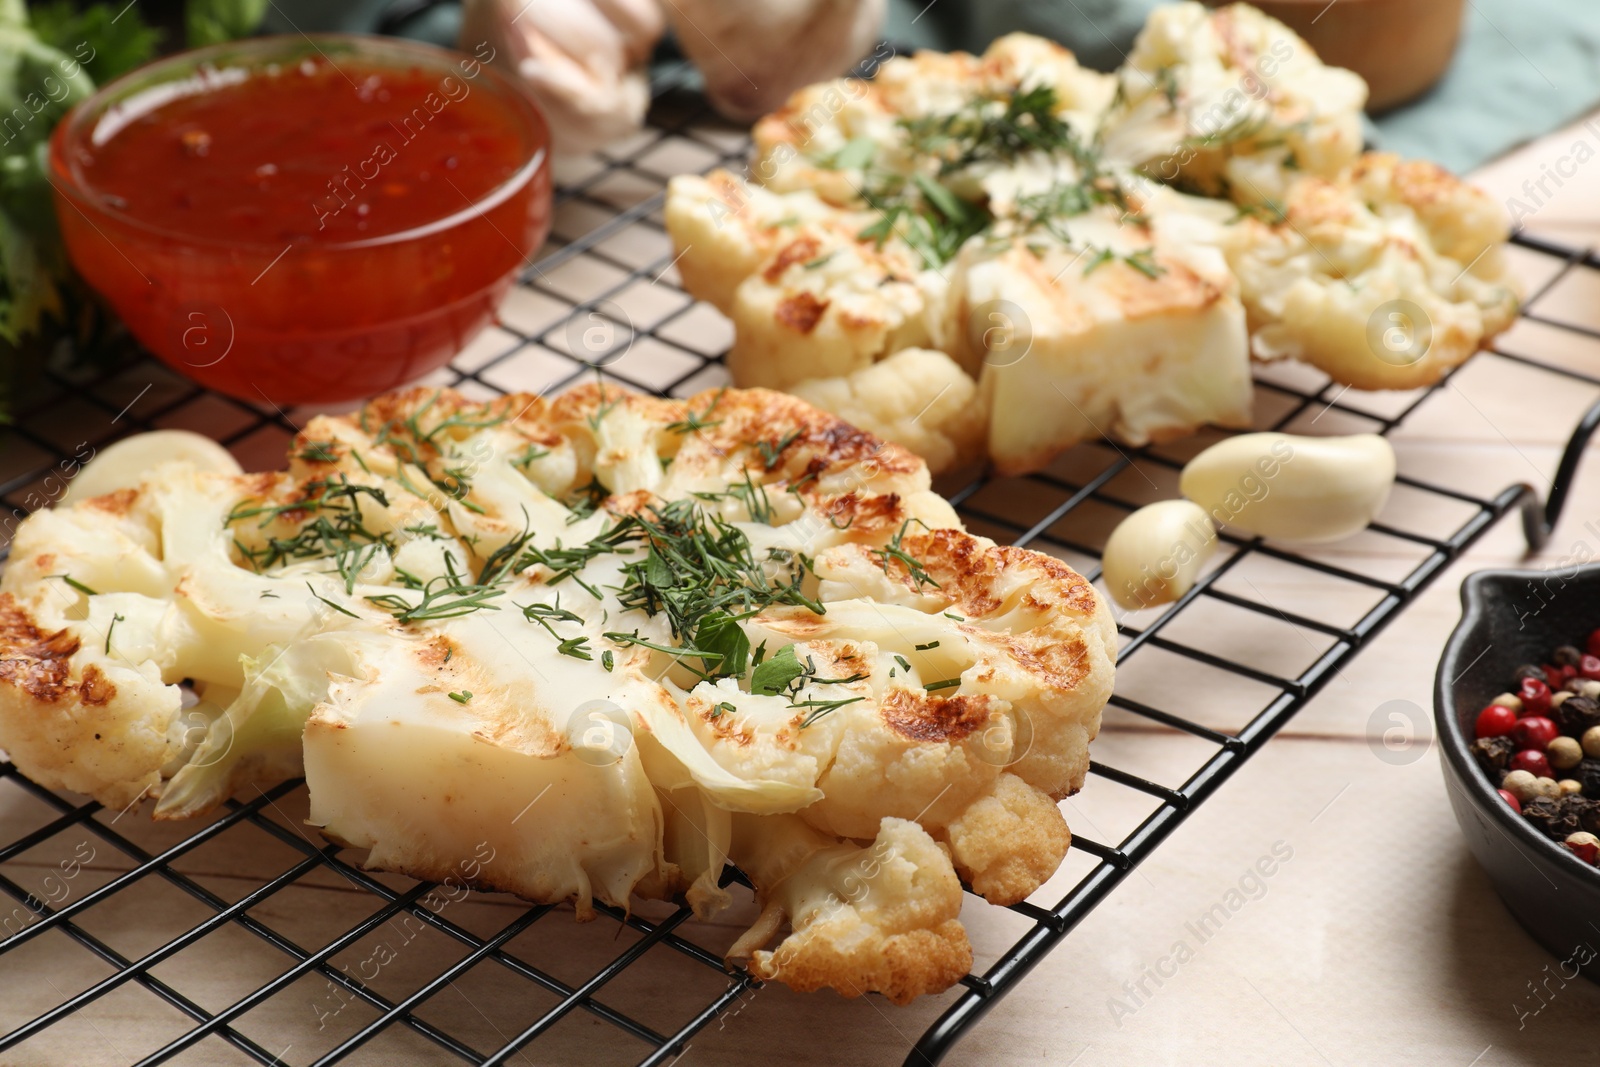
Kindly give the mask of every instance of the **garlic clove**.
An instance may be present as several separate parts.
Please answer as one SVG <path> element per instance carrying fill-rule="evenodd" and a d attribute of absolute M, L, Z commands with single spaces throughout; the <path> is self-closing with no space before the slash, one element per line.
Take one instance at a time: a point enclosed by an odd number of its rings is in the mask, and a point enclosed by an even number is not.
<path fill-rule="evenodd" d="M 202 471 L 236 475 L 242 472 L 239 464 L 228 451 L 212 439 L 185 430 L 156 430 L 127 437 L 96 453 L 74 478 L 63 496 L 63 502 L 71 502 L 137 487 L 154 467 L 164 462 L 185 461 Z"/>
<path fill-rule="evenodd" d="M 723 116 L 746 123 L 780 107 L 792 93 L 806 86 L 841 74 L 872 51 L 887 13 L 887 0 L 763 0 L 759 3 L 727 0 L 669 0 L 664 11 L 680 47 L 704 77 L 707 99 Z"/>
<path fill-rule="evenodd" d="M 1117 526 L 1106 543 L 1102 561 L 1105 586 L 1119 606 L 1131 610 L 1172 602 L 1182 597 L 1194 584 L 1206 560 L 1216 552 L 1217 540 L 1214 525 L 1204 509 L 1189 500 L 1172 500 L 1151 504 L 1132 513 Z"/>
<path fill-rule="evenodd" d="M 1186 465 L 1179 484 L 1183 495 L 1203 508 L 1214 522 L 1248 533 L 1289 541 L 1322 542 L 1339 540 L 1363 529 L 1381 511 L 1395 480 L 1397 459 L 1387 439 L 1371 434 L 1342 437 L 1311 437 L 1274 433 L 1252 433 L 1231 437 L 1201 452 Z"/>
<path fill-rule="evenodd" d="M 644 66 L 654 46 L 664 32 L 664 17 L 656 0 L 466 0 L 459 47 L 523 79 L 539 103 L 550 126 L 553 151 L 566 156 L 584 153 L 632 134 L 641 128 L 650 97 Z"/>

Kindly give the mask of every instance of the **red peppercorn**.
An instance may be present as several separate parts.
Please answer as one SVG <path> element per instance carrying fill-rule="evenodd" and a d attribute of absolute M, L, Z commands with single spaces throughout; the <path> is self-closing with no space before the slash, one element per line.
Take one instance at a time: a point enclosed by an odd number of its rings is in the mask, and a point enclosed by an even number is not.
<path fill-rule="evenodd" d="M 1510 708 L 1500 705 L 1489 705 L 1480 712 L 1475 723 L 1475 738 L 1503 736 L 1511 733 L 1518 721 L 1516 713 Z"/>
<path fill-rule="evenodd" d="M 1576 844 L 1567 841 L 1564 846 L 1575 854 L 1578 858 L 1591 865 L 1595 865 L 1600 858 L 1600 848 L 1593 843 L 1587 842 Z"/>
<path fill-rule="evenodd" d="M 1590 655 L 1600 656 L 1600 629 L 1597 629 L 1588 636 L 1586 643 L 1586 649 Z"/>
<path fill-rule="evenodd" d="M 1516 814 L 1521 814 L 1521 805 L 1516 796 L 1504 789 L 1497 790 L 1499 795 L 1512 809 Z"/>
<path fill-rule="evenodd" d="M 1564 683 L 1565 679 L 1559 666 L 1547 664 L 1543 667 L 1547 685 L 1552 691 L 1560 689 Z"/>
<path fill-rule="evenodd" d="M 1522 715 L 1527 716 L 1544 716 L 1549 712 L 1551 701 L 1551 688 L 1543 682 L 1533 678 L 1523 678 L 1519 685 L 1518 695 L 1522 703 Z M 1600 659 L 1597 659 L 1597 668 L 1600 668 Z"/>
<path fill-rule="evenodd" d="M 1509 769 L 1514 770 L 1525 770 L 1537 777 L 1548 778 L 1552 777 L 1552 771 L 1547 758 L 1543 752 L 1532 749 L 1525 749 L 1515 753 L 1510 760 Z"/>
<path fill-rule="evenodd" d="M 1510 732 L 1519 748 L 1543 752 L 1559 734 L 1559 729 L 1549 717 L 1533 715 L 1520 718 Z"/>
<path fill-rule="evenodd" d="M 1562 682 L 1563 686 L 1572 680 L 1577 677 L 1577 667 L 1573 665 L 1563 665 L 1558 668 L 1561 674 Z"/>
<path fill-rule="evenodd" d="M 1586 679 L 1595 680 L 1600 680 L 1600 656 L 1589 654 L 1582 657 L 1578 670 L 1578 675 Z"/>

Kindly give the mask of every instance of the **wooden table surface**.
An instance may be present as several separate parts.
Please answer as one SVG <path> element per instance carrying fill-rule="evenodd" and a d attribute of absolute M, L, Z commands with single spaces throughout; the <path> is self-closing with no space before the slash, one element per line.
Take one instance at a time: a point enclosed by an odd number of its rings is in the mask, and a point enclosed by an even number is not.
<path fill-rule="evenodd" d="M 1600 555 L 1600 457 L 1590 456 L 1550 548 L 1529 561 L 1514 520 L 1502 521 L 1191 818 L 958 1046 L 947 1062 L 964 1064 L 1353 1066 L 1359 1064 L 1491 1065 L 1592 1063 L 1600 1059 L 1600 986 L 1577 980 L 1533 1001 L 1555 962 L 1513 922 L 1468 853 L 1448 808 L 1436 750 L 1419 736 L 1410 762 L 1379 759 L 1371 745 L 1376 708 L 1407 700 L 1426 729 L 1437 654 L 1458 616 L 1461 576 L 1484 566 L 1551 563 Z M 1571 427 L 1594 393 L 1492 354 L 1480 355 L 1394 435 L 1402 472 L 1487 495 L 1519 480 L 1544 488 Z M 950 997 L 895 1008 L 879 999 L 795 994 L 777 985 L 760 989 L 697 1036 L 679 1061 L 693 1067 L 749 1063 L 896 1065 Z M 187 1030 L 183 1015 L 131 984 L 4 1054 L 0 1065 L 129 1063 Z M 1600 237 L 1600 163 L 1570 164 L 1578 140 L 1600 147 L 1600 133 L 1578 125 L 1519 151 L 1478 176 L 1503 201 L 1553 168 L 1572 171 L 1523 220 L 1531 231 L 1585 247 Z M 308 1062 L 376 1013 L 337 995 L 326 979 L 305 976 L 243 1018 L 239 1028 L 292 1063 Z M 285 970 L 287 958 L 247 932 L 226 924 L 150 972 L 210 1010 L 220 1010 Z M 488 962 L 472 968 L 418 1013 L 482 1049 L 494 1048 L 556 1000 Z M 0 1031 L 9 1030 L 112 971 L 57 931 L 0 958 Z M 133 959 L 212 915 L 213 910 L 158 878 L 148 878 L 85 913 L 84 927 Z M 726 983 L 716 973 L 659 948 L 606 987 L 600 999 L 668 1033 Z M 248 912 L 308 947 L 320 946 L 372 913 L 377 901 L 328 871 L 314 872 Z M 223 900 L 236 901 L 300 859 L 300 854 L 262 831 L 243 827 L 175 864 Z M 454 941 L 389 922 L 335 959 L 354 971 L 380 957 L 372 987 L 397 1000 L 462 955 Z M 636 939 L 611 919 L 580 927 L 558 910 L 510 943 L 561 982 L 578 983 Z M 87 833 L 69 830 L 0 867 L 24 887 L 54 894 L 47 876 L 77 848 L 96 852 L 65 888 L 66 900 L 87 893 L 130 865 Z M 1112 715 L 1094 750 L 1100 760 L 1180 782 L 1195 760 L 1190 740 Z M 647 1050 L 591 1014 L 574 1011 L 515 1064 L 633 1063 Z M 1071 826 L 1102 841 L 1118 840 L 1147 808 L 1097 779 L 1066 806 Z M 459 1063 L 401 1025 L 350 1058 L 351 1064 Z M 1600 347 L 1520 323 L 1503 347 L 1600 369 Z M 473 897 L 446 905 L 446 917 L 486 937 L 521 913 L 513 900 Z M 47 820 L 45 806 L 9 781 L 0 785 L 0 833 L 7 842 Z M 1157 662 L 1143 684 L 1192 690 L 1196 707 L 1227 706 L 1226 684 Z M 1013 916 L 980 906 L 968 910 L 979 961 L 1016 935 Z M 1383 573 L 1406 564 L 1360 537 L 1331 551 L 1345 565 Z M 190 828 L 153 826 L 136 811 L 115 826 L 151 850 L 179 841 Z M 714 951 L 725 947 L 753 915 L 747 904 L 691 936 Z M 174 1061 L 204 1065 L 250 1061 L 214 1037 Z M 1600 328 L 1600 294 L 1578 287 L 1551 297 Z M 303 792 L 268 808 L 280 825 L 302 834 Z M 1266 574 L 1258 592 L 1270 602 L 1290 602 L 1307 590 Z M 1220 928 L 1197 925 L 1230 892 L 1246 897 Z M 1250 877 L 1262 857 L 1272 857 L 1270 878 Z M 1295 645 L 1262 654 L 1305 659 Z M 1221 630 L 1222 648 L 1251 636 Z M 1058 880 L 1082 874 L 1072 860 Z"/>

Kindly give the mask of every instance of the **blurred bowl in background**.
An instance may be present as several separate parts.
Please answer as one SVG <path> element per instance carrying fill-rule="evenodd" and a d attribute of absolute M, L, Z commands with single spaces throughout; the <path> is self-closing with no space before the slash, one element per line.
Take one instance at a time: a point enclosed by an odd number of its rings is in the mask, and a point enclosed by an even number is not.
<path fill-rule="evenodd" d="M 1465 0 L 1248 0 L 1257 8 L 1283 22 L 1308 42 L 1325 63 L 1355 71 L 1368 82 L 1370 93 L 1368 111 L 1375 114 L 1414 99 L 1435 85 L 1449 66 L 1459 40 Z"/>

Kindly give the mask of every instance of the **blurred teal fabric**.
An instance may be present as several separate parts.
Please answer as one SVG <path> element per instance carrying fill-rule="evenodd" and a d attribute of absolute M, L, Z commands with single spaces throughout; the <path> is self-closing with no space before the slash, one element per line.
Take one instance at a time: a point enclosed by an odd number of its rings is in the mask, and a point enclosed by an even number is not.
<path fill-rule="evenodd" d="M 1423 98 L 1379 118 L 1369 129 L 1370 139 L 1379 147 L 1410 157 L 1432 159 L 1459 173 L 1466 172 L 1525 141 L 1560 127 L 1600 104 L 1600 3 L 1595 0 L 1467 0 L 1466 22 L 1456 56 L 1442 81 Z M 1107 70 L 1118 64 L 1155 0 L 925 0 L 891 0 L 888 39 L 920 47 L 980 49 L 999 34 L 1019 29 L 1055 39 L 1073 50 L 1085 65 Z"/>

